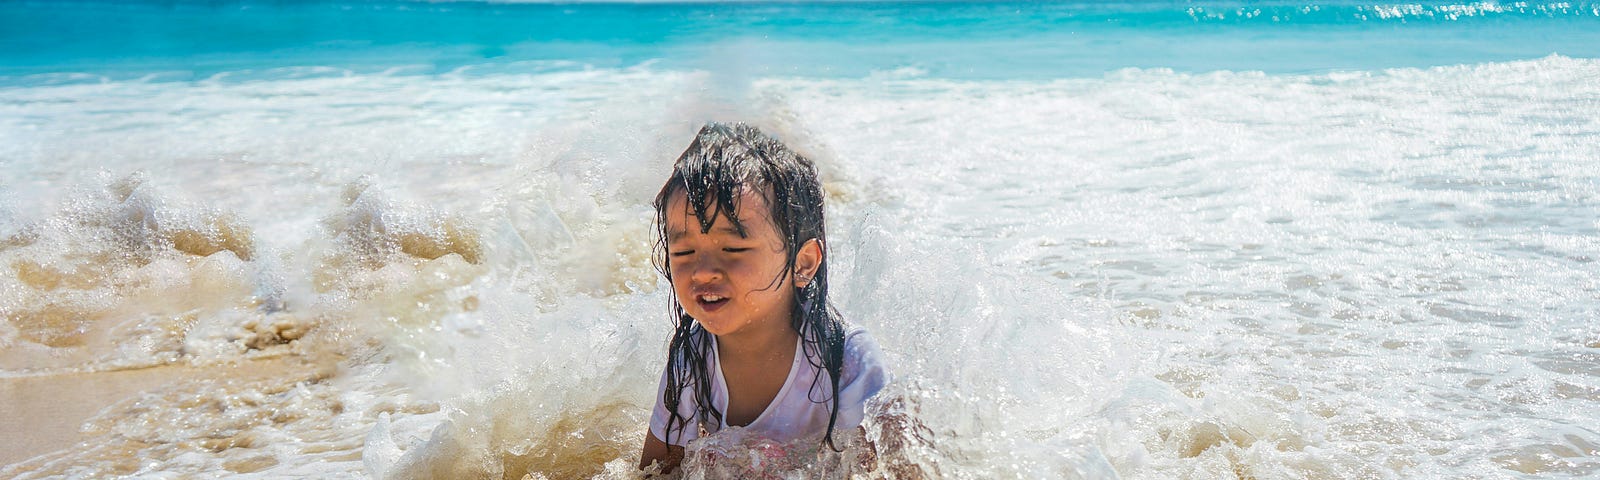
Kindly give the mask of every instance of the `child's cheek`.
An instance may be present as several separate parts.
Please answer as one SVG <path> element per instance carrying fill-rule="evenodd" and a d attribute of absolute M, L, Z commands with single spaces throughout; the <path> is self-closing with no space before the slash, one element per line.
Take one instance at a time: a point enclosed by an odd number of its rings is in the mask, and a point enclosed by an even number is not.
<path fill-rule="evenodd" d="M 692 294 L 686 277 L 682 277 L 675 274 L 671 285 L 673 293 L 680 305 L 689 305 L 693 303 Z"/>

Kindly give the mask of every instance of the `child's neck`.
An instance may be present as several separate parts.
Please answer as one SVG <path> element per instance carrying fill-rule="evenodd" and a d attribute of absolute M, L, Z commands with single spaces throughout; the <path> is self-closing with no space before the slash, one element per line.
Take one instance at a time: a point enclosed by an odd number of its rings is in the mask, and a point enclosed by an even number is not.
<path fill-rule="evenodd" d="M 732 334 L 718 336 L 718 355 L 729 361 L 739 361 L 759 359 L 792 352 L 798 339 L 798 334 L 785 322 L 769 322 L 767 328 L 752 328 L 757 326 L 752 325 Z"/>

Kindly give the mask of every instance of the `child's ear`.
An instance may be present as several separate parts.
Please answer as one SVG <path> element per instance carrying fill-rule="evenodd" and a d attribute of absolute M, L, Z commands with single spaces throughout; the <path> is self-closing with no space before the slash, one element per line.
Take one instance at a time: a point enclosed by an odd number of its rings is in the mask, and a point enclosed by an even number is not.
<path fill-rule="evenodd" d="M 797 288 L 804 288 L 810 283 L 819 268 L 824 255 L 822 242 L 818 239 L 812 239 L 803 243 L 796 255 L 795 264 L 795 277 L 794 281 Z"/>

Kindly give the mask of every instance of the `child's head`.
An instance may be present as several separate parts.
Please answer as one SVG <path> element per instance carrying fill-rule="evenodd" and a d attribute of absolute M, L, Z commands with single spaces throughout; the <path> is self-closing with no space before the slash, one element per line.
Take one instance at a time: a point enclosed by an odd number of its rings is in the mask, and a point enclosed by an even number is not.
<path fill-rule="evenodd" d="M 750 125 L 711 123 L 702 128 L 674 165 L 673 173 L 655 199 L 658 267 L 673 286 L 676 329 L 669 348 L 669 366 L 663 399 L 672 416 L 667 430 L 690 428 L 678 414 L 681 388 L 692 387 L 700 398 L 711 398 L 711 377 L 705 370 L 711 335 L 731 335 L 759 322 L 784 322 L 799 335 L 807 360 L 830 377 L 828 382 L 813 382 L 814 388 L 831 388 L 831 392 L 813 392 L 812 398 L 833 404 L 825 439 L 831 446 L 843 356 L 843 325 L 828 307 L 823 195 L 814 164 Z M 707 402 L 696 405 L 703 418 L 718 422 L 723 415 Z"/>
<path fill-rule="evenodd" d="M 671 281 L 679 307 L 712 334 L 732 334 L 750 323 L 775 319 L 787 320 L 795 331 L 805 333 L 808 309 L 819 310 L 826 302 L 823 199 L 820 183 L 812 163 L 748 124 L 707 124 L 676 162 L 673 173 L 654 201 L 661 243 L 658 251 L 662 273 Z"/>

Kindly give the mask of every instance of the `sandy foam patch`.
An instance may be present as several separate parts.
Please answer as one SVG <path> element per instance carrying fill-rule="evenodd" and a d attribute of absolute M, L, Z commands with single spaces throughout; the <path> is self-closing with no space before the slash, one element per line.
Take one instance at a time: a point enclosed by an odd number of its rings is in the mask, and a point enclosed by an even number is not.
<path fill-rule="evenodd" d="M 1 471 L 9 475 L 31 470 L 69 455 L 75 446 L 97 436 L 87 421 L 104 410 L 114 409 L 145 392 L 201 389 L 212 386 L 261 382 L 293 384 L 327 377 L 333 373 L 333 362 L 320 362 L 296 356 L 278 357 L 207 366 L 171 365 L 137 369 L 96 372 L 81 372 L 0 378 L 0 403 L 7 406 L 7 414 L 0 416 L 0 431 L 21 433 L 0 436 L 0 464 L 12 465 Z"/>

